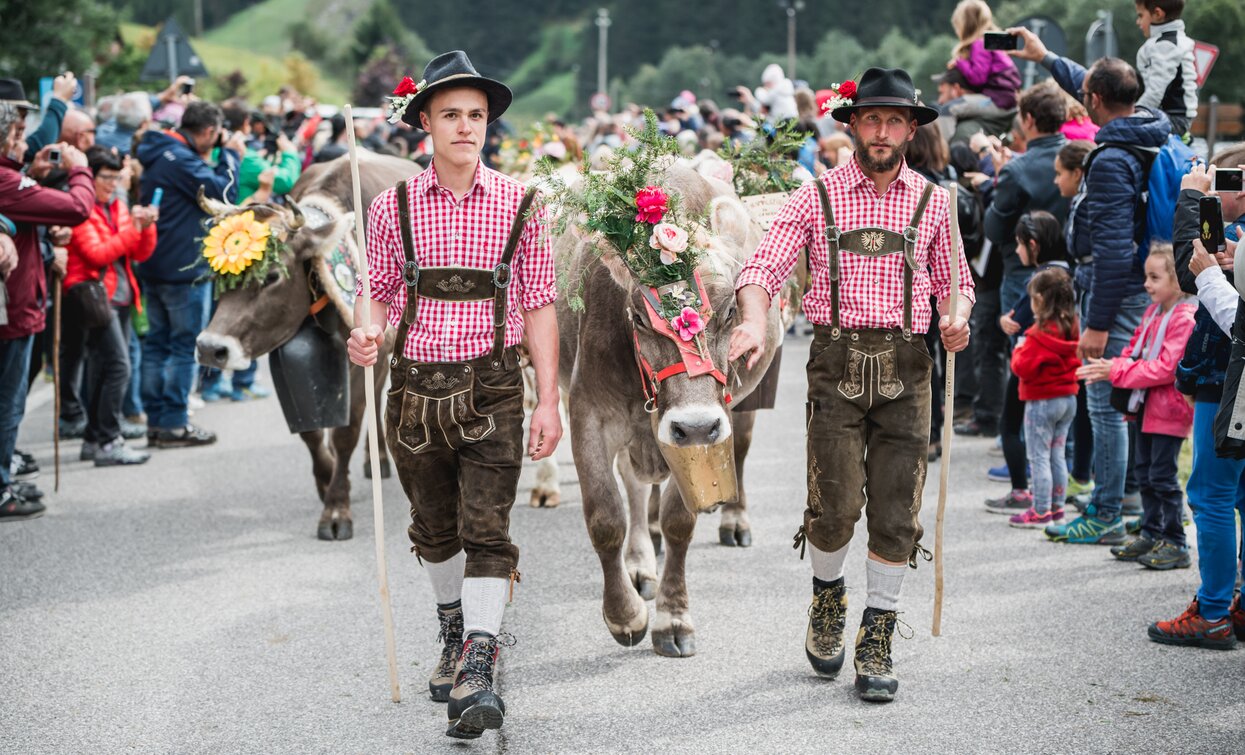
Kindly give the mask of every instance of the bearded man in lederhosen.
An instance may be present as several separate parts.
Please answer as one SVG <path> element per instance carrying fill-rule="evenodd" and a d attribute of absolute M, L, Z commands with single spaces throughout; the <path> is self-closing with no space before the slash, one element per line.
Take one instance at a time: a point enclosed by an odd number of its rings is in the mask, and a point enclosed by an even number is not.
<path fill-rule="evenodd" d="M 429 683 L 431 699 L 448 703 L 449 736 L 470 739 L 501 726 L 506 708 L 493 687 L 502 615 L 517 573 L 518 551 L 509 536 L 509 516 L 516 494 L 524 450 L 534 461 L 553 454 L 562 432 L 558 410 L 556 290 L 551 244 L 531 206 L 535 192 L 480 162 L 487 125 L 501 116 L 513 98 L 507 86 L 479 75 L 463 52 L 455 50 L 430 61 L 419 84 L 404 80 L 394 105 L 405 122 L 430 133 L 435 153 L 430 168 L 378 196 L 367 211 L 367 247 L 372 301 L 356 301 L 356 319 L 370 306 L 372 327 L 353 330 L 347 346 L 353 363 L 375 364 L 386 322 L 397 330 L 386 413 L 386 440 L 411 510 L 410 540 L 432 583 L 444 646 Z M 524 385 L 515 348 L 525 339 L 536 374 L 538 399 L 526 448 L 522 439 Z"/>
<path fill-rule="evenodd" d="M 868 525 L 867 596 L 855 647 L 856 688 L 865 701 L 891 701 L 899 687 L 890 656 L 901 584 L 907 568 L 915 567 L 923 531 L 918 518 L 926 472 L 931 405 L 931 358 L 917 324 L 931 323 L 931 295 L 939 302 L 941 339 L 948 351 L 958 352 L 969 344 L 968 318 L 974 301 L 970 271 L 959 243 L 952 249 L 946 189 L 931 184 L 905 164 L 904 151 L 919 126 L 936 120 L 938 112 L 920 103 L 909 75 L 900 69 L 871 69 L 863 74 L 853 98 L 839 97 L 831 116 L 849 126 L 855 139 L 855 158 L 793 192 L 737 281 L 737 297 L 743 320 L 732 334 L 730 360 L 745 356 L 754 362 L 764 341 L 765 311 L 794 267 L 800 249 L 808 246 L 813 285 L 802 301 L 805 312 L 815 329 L 808 366 L 807 443 L 808 499 L 796 546 L 809 548 L 813 569 L 813 596 L 805 644 L 806 656 L 817 675 L 834 679 L 844 663 L 847 602 L 843 574 L 849 544 L 863 509 Z M 947 312 L 952 257 L 959 268 L 959 312 Z"/>

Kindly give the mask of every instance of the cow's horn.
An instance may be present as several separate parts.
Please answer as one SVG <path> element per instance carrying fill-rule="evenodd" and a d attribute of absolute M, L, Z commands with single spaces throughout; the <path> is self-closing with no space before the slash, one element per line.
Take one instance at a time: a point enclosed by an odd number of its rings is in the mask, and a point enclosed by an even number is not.
<path fill-rule="evenodd" d="M 288 229 L 292 231 L 299 229 L 305 225 L 306 221 L 305 217 L 296 202 L 287 198 L 288 205 L 293 215 L 293 221 L 288 225 Z"/>
<path fill-rule="evenodd" d="M 197 202 L 202 211 L 215 218 L 228 214 L 237 209 L 234 205 L 218 200 L 210 199 L 206 197 L 204 188 L 201 184 L 197 193 Z"/>

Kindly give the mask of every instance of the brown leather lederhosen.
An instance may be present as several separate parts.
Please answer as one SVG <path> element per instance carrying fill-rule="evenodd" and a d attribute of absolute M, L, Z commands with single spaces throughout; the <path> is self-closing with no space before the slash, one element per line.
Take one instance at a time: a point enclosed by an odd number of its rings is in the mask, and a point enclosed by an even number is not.
<path fill-rule="evenodd" d="M 517 489 L 522 460 L 523 386 L 516 350 L 505 346 L 506 320 L 513 260 L 535 191 L 530 189 L 523 198 L 498 264 L 493 269 L 420 267 L 415 246 L 406 180 L 396 186 L 404 260 L 403 275 L 407 296 L 391 362 L 391 386 L 386 407 L 386 439 L 400 480 L 411 504 L 412 522 L 407 532 L 420 559 L 439 564 L 465 549 L 467 555 L 466 576 L 507 578 L 515 575 L 519 551 L 509 539 L 509 514 Z M 493 301 L 493 345 L 488 355 L 457 362 L 418 362 L 401 356 L 411 327 L 417 321 L 420 298 L 444 301 Z"/>
<path fill-rule="evenodd" d="M 923 531 L 918 516 L 926 470 L 931 398 L 930 375 L 932 364 L 923 338 L 913 338 L 913 280 L 917 268 L 915 252 L 919 226 L 934 186 L 927 183 L 910 223 L 902 234 L 881 228 L 861 228 L 843 234 L 835 224 L 824 182 L 817 181 L 829 250 L 831 325 L 816 325 L 808 366 L 807 442 L 808 446 L 808 502 L 797 545 L 805 538 L 820 550 L 833 553 L 849 543 L 862 510 L 868 513 L 869 549 L 888 561 L 914 563 Z M 869 257 L 903 254 L 903 327 L 899 329 L 843 329 L 840 317 L 840 250 Z"/>

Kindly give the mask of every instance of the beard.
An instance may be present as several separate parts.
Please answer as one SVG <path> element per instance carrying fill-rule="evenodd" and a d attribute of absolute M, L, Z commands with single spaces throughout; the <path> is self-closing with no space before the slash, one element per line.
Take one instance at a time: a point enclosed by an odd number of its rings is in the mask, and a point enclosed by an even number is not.
<path fill-rule="evenodd" d="M 864 169 L 871 173 L 887 173 L 896 168 L 902 160 L 906 152 L 907 141 L 896 144 L 887 141 L 885 145 L 890 148 L 889 154 L 882 158 L 874 158 L 871 151 L 874 146 L 883 146 L 880 144 L 858 146 L 856 152 L 857 160 Z"/>

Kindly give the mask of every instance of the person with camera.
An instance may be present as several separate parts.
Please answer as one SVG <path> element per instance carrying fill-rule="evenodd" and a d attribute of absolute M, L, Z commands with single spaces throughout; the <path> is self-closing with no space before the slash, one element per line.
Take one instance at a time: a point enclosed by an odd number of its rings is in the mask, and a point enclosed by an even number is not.
<path fill-rule="evenodd" d="M 32 487 L 17 488 L 11 468 L 18 429 L 25 410 L 27 379 L 34 334 L 45 329 L 48 288 L 40 246 L 39 225 L 77 226 L 89 216 L 94 200 L 94 192 L 85 156 L 75 148 L 67 144 L 56 145 L 69 172 L 68 191 L 46 189 L 21 172 L 27 149 L 24 108 L 0 102 L 0 214 L 11 220 L 14 226 L 13 242 L 18 259 L 5 278 L 7 301 L 4 325 L 0 326 L 0 521 L 21 520 L 41 515 L 46 507 L 37 500 L 42 494 Z"/>
<path fill-rule="evenodd" d="M 197 195 L 201 188 L 207 198 L 236 202 L 240 159 L 245 150 L 245 134 L 228 132 L 223 127 L 223 113 L 217 105 L 195 100 L 186 106 L 179 128 L 145 132 L 136 152 L 143 169 L 140 191 L 140 203 L 150 206 L 156 189 L 163 190 L 155 251 L 151 258 L 139 266 L 138 275 L 145 293 L 149 330 L 143 342 L 141 396 L 148 418 L 148 444 L 162 449 L 204 445 L 215 442 L 216 435 L 189 423 L 188 404 L 196 373 L 195 341 L 210 319 L 213 284 L 202 281 L 209 268 L 201 253 L 200 239 L 204 234 L 204 222 L 212 218 L 199 207 Z M 221 147 L 215 166 L 210 161 L 216 147 Z"/>
<path fill-rule="evenodd" d="M 149 454 L 126 447 L 122 434 L 122 404 L 129 380 L 128 331 L 131 304 L 136 304 L 141 312 L 139 289 L 130 263 L 146 261 L 156 249 L 158 208 L 143 206 L 128 207 L 115 196 L 118 187 L 127 190 L 131 177 L 129 159 L 108 148 L 94 147 L 86 153 L 94 181 L 95 203 L 89 220 L 75 228 L 68 246 L 68 268 L 64 283 L 66 310 L 61 346 L 61 364 L 69 375 L 84 363 L 86 400 L 87 413 L 80 459 L 93 461 L 96 466 L 140 464 L 149 460 Z M 73 381 L 62 380 L 61 394 L 75 394 L 78 386 Z"/>

